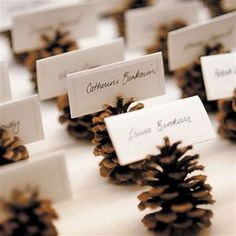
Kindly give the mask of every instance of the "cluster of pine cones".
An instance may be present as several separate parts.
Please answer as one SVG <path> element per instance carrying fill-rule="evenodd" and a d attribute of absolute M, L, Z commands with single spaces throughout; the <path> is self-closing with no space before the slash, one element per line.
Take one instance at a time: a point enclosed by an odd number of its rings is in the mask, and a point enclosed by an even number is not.
<path fill-rule="evenodd" d="M 218 129 L 219 134 L 223 137 L 229 139 L 233 141 L 236 141 L 236 90 L 235 88 L 233 97 L 230 99 L 226 99 L 218 101 L 218 109 L 217 118 L 220 124 L 219 128 Z"/>
<path fill-rule="evenodd" d="M 167 41 L 168 33 L 174 30 L 176 30 L 186 26 L 186 24 L 184 21 L 180 20 L 176 20 L 169 24 L 164 24 L 160 26 L 157 30 L 157 37 L 156 41 L 153 45 L 146 49 L 146 51 L 148 54 L 155 53 L 161 51 L 162 53 L 163 60 L 165 72 L 167 75 L 171 75 L 172 74 L 168 66 L 168 48 Z"/>
<path fill-rule="evenodd" d="M 201 66 L 200 57 L 203 56 L 220 54 L 228 52 L 227 51 L 223 46 L 222 44 L 218 43 L 217 44 L 205 46 L 202 54 L 197 58 L 195 62 L 185 67 L 178 69 L 175 73 L 175 75 L 178 87 L 181 89 L 182 93 L 182 97 L 184 98 L 193 96 L 198 95 L 202 101 L 207 111 L 212 112 L 218 111 L 217 110 L 217 102 L 215 101 L 208 101 L 207 98 L 206 93 Z"/>
<path fill-rule="evenodd" d="M 118 28 L 119 36 L 125 37 L 125 16 L 124 16 L 126 11 L 128 10 L 140 8 L 150 6 L 154 4 L 154 0 L 125 0 L 124 5 L 121 9 L 119 9 L 113 13 L 113 16 L 117 24 Z"/>
<path fill-rule="evenodd" d="M 225 2 L 228 0 L 202 0 L 204 4 L 208 7 L 213 18 L 214 17 L 219 16 L 230 12 L 236 10 L 236 9 L 227 9 L 225 6 Z"/>
<path fill-rule="evenodd" d="M 22 144 L 21 140 L 17 137 L 12 135 L 7 129 L 1 128 L 0 129 L 0 166 L 3 165 L 13 163 L 18 161 L 25 160 L 29 158 L 29 155 L 26 147 Z"/>
<path fill-rule="evenodd" d="M 40 200 L 38 190 L 35 188 L 28 187 L 22 191 L 18 190 L 14 190 L 11 197 L 10 201 L 5 201 L 1 200 L 0 204 L 1 210 L 4 214 L 4 219 L 0 221 L 0 236 L 57 236 L 58 234 L 56 229 L 52 222 L 58 218 L 58 217 L 49 200 Z"/>

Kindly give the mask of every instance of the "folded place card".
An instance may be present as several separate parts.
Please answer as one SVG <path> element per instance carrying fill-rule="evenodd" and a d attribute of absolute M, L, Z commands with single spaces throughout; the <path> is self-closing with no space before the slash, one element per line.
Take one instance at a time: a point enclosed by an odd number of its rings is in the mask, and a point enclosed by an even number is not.
<path fill-rule="evenodd" d="M 62 4 L 55 6 L 46 7 L 34 10 L 29 11 L 25 13 L 18 14 L 13 16 L 12 20 L 13 24 L 12 34 L 13 38 L 13 47 L 16 52 L 22 52 L 31 50 L 40 47 L 42 43 L 39 36 L 43 33 L 49 33 L 57 29 L 64 30 L 68 30 L 73 38 L 79 38 L 83 37 L 92 36 L 96 34 L 97 28 L 97 15 L 94 3 L 71 3 L 69 4 Z"/>
<path fill-rule="evenodd" d="M 0 105 L 0 127 L 6 128 L 11 131 L 13 135 L 17 136 L 21 139 L 24 144 L 31 143 L 40 140 L 44 138 L 44 136 L 41 117 L 39 100 L 37 95 L 34 95 L 23 99 L 7 102 Z"/>
<path fill-rule="evenodd" d="M 11 19 L 12 15 L 17 13 L 24 12 L 25 12 L 31 9 L 35 9 L 41 7 L 45 5 L 48 5 L 52 3 L 59 2 L 55 0 L 46 0 L 48 1 L 42 0 L 27 0 L 21 1 L 23 0 L 5 1 L 1 0 L 0 14 L 1 18 L 0 25 L 0 32 L 8 30 L 12 29 L 11 28 Z"/>
<path fill-rule="evenodd" d="M 181 20 L 189 24 L 195 23 L 199 21 L 198 12 L 199 3 L 187 3 L 181 4 L 177 4 L 173 4 L 163 7 L 147 7 L 135 10 L 130 10 L 125 14 L 126 22 L 126 26 L 127 44 L 130 48 L 151 46 L 150 45 L 156 42 L 158 35 L 158 28 L 163 24 L 169 24 L 176 20 Z"/>
<path fill-rule="evenodd" d="M 158 96 L 164 94 L 165 91 L 164 86 L 164 73 L 162 56 L 161 52 L 122 62 L 114 63 L 85 71 L 69 74 L 67 77 L 67 84 L 72 118 L 81 116 L 103 110 L 104 104 L 114 105 L 116 101 L 116 97 L 120 95 L 126 98 L 134 97 L 137 100 Z"/>
<path fill-rule="evenodd" d="M 120 9 L 124 3 L 124 0 L 91 0 L 89 1 L 94 2 L 96 3 L 96 7 L 99 13 L 103 15 L 110 14 L 118 9 Z"/>
<path fill-rule="evenodd" d="M 0 61 L 0 103 L 3 102 L 10 100 L 11 100 L 11 91 L 9 77 L 8 70 L 8 66 L 6 61 Z"/>
<path fill-rule="evenodd" d="M 43 198 L 51 199 L 53 201 L 57 202 L 69 199 L 71 198 L 71 191 L 68 176 L 65 159 L 64 152 L 56 152 L 49 155 L 38 158 L 33 158 L 29 161 L 23 161 L 2 167 L 0 169 L 0 198 L 8 198 L 11 194 L 12 190 L 16 189 L 23 189 L 28 186 L 38 187 L 40 194 Z"/>
<path fill-rule="evenodd" d="M 207 96 L 208 101 L 222 99 L 230 97 L 232 97 L 234 89 L 236 88 L 236 53 L 227 53 L 225 54 L 201 57 L 201 64 L 203 75 L 204 82 L 206 90 Z"/>
<path fill-rule="evenodd" d="M 71 52 L 65 53 L 47 58 L 43 59 L 37 61 L 37 75 L 39 95 L 41 100 L 53 98 L 67 93 L 66 79 L 66 75 L 70 73 L 85 70 L 91 68 L 97 67 L 103 65 L 120 61 L 124 59 L 124 43 L 122 39 L 117 39 L 108 43 L 93 47 L 85 49 L 75 50 Z"/>
<path fill-rule="evenodd" d="M 120 115 L 110 117 L 105 119 L 106 126 L 121 165 L 126 165 L 146 158 L 147 154 L 157 154 L 158 152 L 157 145 L 161 145 L 165 136 L 168 136 L 172 142 L 178 141 L 182 141 L 187 145 L 202 142 L 215 137 L 215 133 L 212 126 L 206 111 L 199 97 L 195 96 L 195 97 L 188 98 L 160 105 L 152 108 L 148 108 Z"/>
<path fill-rule="evenodd" d="M 209 20 L 201 23 L 185 27 L 185 28 L 170 32 L 168 35 L 168 42 L 169 66 L 171 70 L 175 70 L 179 68 L 187 65 L 191 63 L 196 60 L 196 58 L 200 56 L 204 46 L 207 44 L 218 43 L 222 43 L 226 49 L 231 49 L 236 47 L 236 12 L 232 12 Z"/>

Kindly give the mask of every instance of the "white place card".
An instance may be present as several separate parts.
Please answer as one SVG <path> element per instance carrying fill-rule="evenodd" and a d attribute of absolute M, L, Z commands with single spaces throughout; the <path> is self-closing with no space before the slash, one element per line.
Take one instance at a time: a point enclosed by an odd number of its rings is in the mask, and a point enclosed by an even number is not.
<path fill-rule="evenodd" d="M 206 44 L 218 43 L 222 43 L 225 48 L 229 50 L 236 47 L 236 12 L 232 12 L 209 20 L 201 23 L 185 27 L 185 28 L 170 32 L 168 35 L 168 41 L 169 65 L 171 70 L 175 70 L 179 68 L 187 65 L 191 63 L 197 59 L 201 54 L 203 49 Z"/>
<path fill-rule="evenodd" d="M 143 99 L 158 96 L 164 94 L 165 90 L 164 85 L 164 73 L 162 56 L 161 52 L 130 60 L 111 64 L 85 71 L 75 73 L 67 75 L 67 84 L 72 118 L 81 116 L 103 110 L 104 104 L 115 105 L 116 97 L 120 95 L 126 98 L 134 97 L 137 101 Z"/>
<path fill-rule="evenodd" d="M 222 99 L 230 97 L 232 97 L 234 89 L 235 89 L 236 85 L 236 53 L 226 53 L 224 54 L 208 56 L 201 57 L 201 64 L 204 82 L 206 90 L 207 96 L 208 101 Z"/>
<path fill-rule="evenodd" d="M 124 59 L 124 43 L 122 39 L 117 39 L 108 43 L 93 47 L 85 49 L 81 49 L 43 59 L 37 61 L 37 76 L 39 95 L 41 100 L 53 98 L 67 93 L 66 79 L 66 75 L 70 73 L 84 70 L 120 61 Z"/>
<path fill-rule="evenodd" d="M 127 11 L 125 15 L 126 21 L 127 46 L 131 48 L 146 47 L 152 45 L 156 40 L 158 36 L 158 28 L 163 24 L 169 24 L 176 20 L 181 20 L 187 24 L 187 25 L 195 23 L 199 21 L 198 10 L 199 4 L 195 2 L 195 3 L 174 4 L 161 7 L 155 7 L 147 7 L 139 9 Z"/>
<path fill-rule="evenodd" d="M 3 102 L 10 100 L 11 100 L 11 91 L 9 77 L 8 70 L 8 66 L 6 61 L 0 61 L 0 103 Z"/>
<path fill-rule="evenodd" d="M 71 33 L 71 37 L 78 38 L 90 36 L 94 36 L 97 31 L 97 26 L 98 22 L 97 15 L 94 3 L 71 3 L 69 4 L 61 4 L 57 6 L 51 6 L 29 11 L 25 13 L 18 14 L 13 16 L 12 20 L 13 24 L 12 34 L 13 38 L 13 47 L 15 52 L 22 52 L 31 50 L 40 47 L 42 43 L 39 36 L 43 33 L 52 33 L 56 29 L 67 30 Z"/>
<path fill-rule="evenodd" d="M 31 143 L 40 140 L 44 138 L 44 136 L 41 117 L 39 100 L 38 95 L 34 95 L 23 99 L 7 102 L 0 105 L 0 127 L 6 128 L 11 131 L 13 135 L 17 136 L 21 139 L 24 144 Z"/>
<path fill-rule="evenodd" d="M 0 32 L 8 30 L 10 30 L 12 25 L 11 19 L 13 14 L 19 13 L 21 12 L 25 12 L 29 10 L 39 8 L 46 5 L 52 4 L 56 2 L 60 2 L 62 1 L 52 0 L 23 0 L 25 1 L 19 0 L 1 0 L 0 3 L 1 7 L 0 8 L 0 14 L 1 18 L 0 23 Z"/>
<path fill-rule="evenodd" d="M 96 7 L 99 13 L 102 15 L 110 14 L 118 9 L 120 9 L 125 2 L 125 0 L 88 0 L 86 1 L 94 2 L 96 3 Z"/>
<path fill-rule="evenodd" d="M 4 166 L 0 168 L 0 198 L 7 199 L 11 194 L 12 190 L 17 189 L 23 190 L 28 186 L 34 187 L 38 187 L 41 198 L 46 198 L 56 202 L 67 200 L 72 197 L 68 176 L 64 153 L 62 152 L 57 152 L 49 155 L 38 158 L 32 158 L 29 160 L 16 163 Z"/>
<path fill-rule="evenodd" d="M 141 110 L 110 117 L 105 119 L 105 123 L 109 134 L 117 154 L 120 165 L 126 165 L 143 159 L 150 154 L 158 154 L 157 145 L 162 145 L 164 136 L 168 136 L 172 142 L 179 141 L 183 141 L 184 145 L 199 143 L 215 137 L 215 133 L 212 126 L 206 111 L 199 97 L 195 96 L 195 97 L 188 98 L 160 105 L 152 108 L 142 109 Z"/>

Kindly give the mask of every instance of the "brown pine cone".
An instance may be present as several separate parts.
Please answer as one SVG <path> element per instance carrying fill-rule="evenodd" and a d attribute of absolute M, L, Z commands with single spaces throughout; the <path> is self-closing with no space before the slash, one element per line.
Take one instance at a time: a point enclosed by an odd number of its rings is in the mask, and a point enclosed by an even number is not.
<path fill-rule="evenodd" d="M 175 73 L 177 84 L 180 89 L 181 89 L 182 93 L 182 97 L 184 98 L 193 96 L 198 95 L 202 101 L 205 107 L 208 112 L 212 112 L 217 111 L 217 102 L 215 101 L 208 101 L 207 99 L 203 77 L 201 67 L 200 58 L 201 56 L 210 55 L 220 54 L 228 52 L 225 49 L 222 44 L 219 43 L 212 46 L 207 45 L 204 49 L 203 53 L 197 58 L 195 62 L 185 67 L 178 69 Z"/>
<path fill-rule="evenodd" d="M 152 0 L 126 0 L 123 7 L 120 9 L 119 9 L 113 13 L 113 16 L 116 22 L 118 28 L 119 36 L 124 37 L 125 37 L 125 22 L 124 16 L 126 11 L 128 10 L 140 8 L 150 6 L 154 4 L 154 1 Z"/>
<path fill-rule="evenodd" d="M 67 130 L 70 135 L 76 139 L 85 139 L 92 140 L 94 136 L 92 130 L 93 123 L 92 120 L 95 114 L 91 114 L 87 115 L 77 118 L 71 118 L 71 117 L 68 96 L 69 95 L 62 95 L 57 98 L 57 104 L 58 108 L 61 112 L 61 114 L 59 117 L 59 121 L 61 124 L 65 124 L 67 126 Z"/>
<path fill-rule="evenodd" d="M 163 60 L 165 71 L 166 74 L 169 75 L 174 74 L 169 70 L 168 63 L 168 48 L 167 41 L 168 33 L 174 30 L 176 30 L 186 26 L 187 25 L 184 21 L 180 20 L 176 20 L 169 24 L 164 24 L 159 27 L 158 30 L 157 34 L 158 36 L 155 43 L 153 45 L 146 49 L 147 54 L 150 54 L 155 53 L 160 51 L 162 52 Z"/>
<path fill-rule="evenodd" d="M 214 17 L 219 16 L 230 12 L 236 10 L 235 8 L 231 9 L 227 9 L 225 6 L 225 0 L 202 0 L 204 4 L 208 7 L 213 18 Z"/>
<path fill-rule="evenodd" d="M 27 57 L 25 59 L 25 64 L 29 71 L 31 72 L 32 76 L 31 80 L 33 81 L 35 85 L 35 89 L 37 89 L 36 62 L 37 60 L 41 59 L 60 54 L 74 50 L 78 48 L 77 45 L 76 41 L 70 38 L 69 36 L 69 32 L 67 31 L 62 32 L 61 30 L 56 30 L 53 36 L 54 37 L 50 37 L 46 34 L 41 35 L 41 39 L 44 45 L 41 49 L 34 50 L 28 53 L 27 52 Z"/>
<path fill-rule="evenodd" d="M 231 99 L 218 100 L 218 109 L 217 118 L 220 124 L 219 128 L 218 129 L 219 134 L 223 137 L 231 140 L 236 141 L 236 90 L 235 88 L 234 95 Z"/>
<path fill-rule="evenodd" d="M 158 147 L 161 153 L 157 155 L 150 156 L 147 161 L 148 170 L 144 172 L 142 184 L 153 187 L 148 191 L 144 192 L 137 197 L 140 199 L 139 209 L 142 210 L 149 208 L 155 211 L 145 216 L 142 221 L 149 230 L 155 232 L 156 235 L 175 236 L 179 235 L 184 236 L 194 236 L 202 229 L 210 226 L 211 224 L 210 219 L 213 215 L 212 211 L 201 207 L 201 205 L 213 204 L 212 196 L 210 192 L 211 186 L 205 183 L 206 179 L 206 176 L 201 174 L 193 174 L 194 171 L 200 171 L 204 169 L 204 166 L 198 164 L 199 155 L 186 155 L 185 153 L 193 147 L 189 146 L 179 148 L 180 141 L 170 145 L 169 138 L 166 137 L 164 146 Z"/>
<path fill-rule="evenodd" d="M 129 165 L 121 166 L 119 164 L 118 159 L 110 138 L 104 122 L 104 119 L 111 116 L 133 111 L 138 110 L 143 108 L 143 104 L 139 103 L 130 109 L 129 108 L 130 104 L 134 102 L 134 99 L 129 99 L 125 103 L 123 97 L 118 97 L 117 100 L 116 106 L 114 107 L 108 105 L 104 106 L 104 111 L 100 112 L 93 118 L 93 122 L 94 126 L 92 129 L 94 133 L 94 137 L 93 142 L 96 146 L 94 150 L 94 156 L 102 156 L 104 157 L 100 164 L 100 175 L 103 177 L 107 177 L 114 183 L 120 184 L 123 183 L 135 183 L 141 176 L 142 171 L 145 161 L 137 162 Z"/>
<path fill-rule="evenodd" d="M 1 128 L 0 129 L 0 166 L 3 165 L 13 163 L 18 161 L 25 160 L 29 158 L 29 155 L 26 147 L 24 146 L 19 138 L 12 135 L 7 129 Z"/>
<path fill-rule="evenodd" d="M 58 234 L 56 229 L 53 224 L 53 220 L 56 220 L 58 217 L 54 209 L 52 208 L 50 200 L 43 200 L 39 199 L 38 189 L 33 189 L 28 187 L 24 191 L 16 190 L 13 191 L 10 201 L 3 201 L 1 205 L 2 205 L 2 209 L 6 215 L 6 219 L 0 224 L 0 236 L 57 236 Z"/>

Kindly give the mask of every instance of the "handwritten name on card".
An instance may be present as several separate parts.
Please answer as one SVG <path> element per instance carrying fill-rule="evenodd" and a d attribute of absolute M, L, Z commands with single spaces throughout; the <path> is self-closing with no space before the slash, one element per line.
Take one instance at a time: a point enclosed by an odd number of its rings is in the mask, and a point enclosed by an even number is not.
<path fill-rule="evenodd" d="M 11 100 L 11 91 L 9 77 L 8 70 L 8 66 L 6 61 L 0 61 L 0 103 L 3 102 L 10 100 Z"/>
<path fill-rule="evenodd" d="M 236 53 L 227 53 L 225 54 L 201 57 L 201 63 L 204 81 L 205 87 L 206 87 L 207 97 L 208 100 L 214 100 L 232 97 L 234 89 L 236 86 Z"/>
<path fill-rule="evenodd" d="M 44 136 L 41 117 L 39 100 L 37 94 L 29 97 L 19 100 L 7 102 L 3 104 L 0 104 L 0 127 L 6 128 L 10 130 L 13 135 L 17 136 L 21 139 L 24 144 L 31 143 L 40 140 L 44 138 Z"/>
<path fill-rule="evenodd" d="M 49 99 L 57 96 L 62 95 L 67 93 L 66 79 L 66 75 L 70 73 L 84 70 L 120 61 L 124 59 L 124 43 L 122 39 L 117 39 L 108 43 L 93 47 L 90 48 L 77 50 L 59 55 L 43 59 L 37 61 L 37 75 L 39 94 L 41 100 Z"/>
<path fill-rule="evenodd" d="M 30 11 L 26 13 L 22 14 L 18 14 L 12 17 L 13 25 L 12 33 L 13 39 L 13 47 L 16 52 L 22 52 L 31 50 L 37 48 L 43 45 L 39 36 L 43 33 L 51 33 L 54 29 L 68 30 L 74 39 L 83 37 L 92 36 L 96 34 L 97 26 L 97 16 L 95 6 L 95 4 L 91 3 L 74 3 L 72 4 L 61 4 L 57 6 L 52 6 Z"/>
<path fill-rule="evenodd" d="M 215 134 L 205 109 L 200 99 L 196 96 L 164 104 L 158 106 L 124 114 L 111 117 L 104 120 L 110 137 L 115 148 L 120 164 L 125 165 L 144 159 L 149 154 L 156 154 L 158 151 L 156 146 L 162 143 L 163 137 L 168 136 L 173 141 L 177 141 L 181 140 L 186 144 L 193 144 L 205 141 L 215 137 Z"/>
<path fill-rule="evenodd" d="M 71 198 L 71 191 L 66 166 L 65 157 L 63 152 L 57 152 L 38 158 L 33 158 L 28 161 L 23 161 L 13 164 L 7 166 L 1 167 L 0 174 L 0 198 L 8 198 L 14 188 L 23 189 L 28 186 L 37 187 L 39 188 L 40 196 L 50 199 L 53 201 L 57 202 L 69 199 Z"/>
<path fill-rule="evenodd" d="M 46 0 L 48 1 L 42 0 L 23 0 L 25 1 L 19 0 L 16 0 L 12 1 L 1 1 L 0 16 L 1 16 L 0 27 L 0 32 L 8 30 L 10 30 L 12 25 L 11 19 L 13 14 L 25 12 L 29 10 L 39 8 L 48 5 L 57 3 L 58 5 L 58 1 L 54 0 Z"/>
<path fill-rule="evenodd" d="M 209 20 L 201 23 L 185 27 L 185 28 L 170 32 L 168 35 L 168 44 L 169 64 L 171 70 L 175 70 L 179 68 L 187 65 L 191 63 L 197 59 L 201 54 L 201 52 L 206 44 L 217 43 L 222 43 L 225 48 L 229 50 L 236 46 L 236 12 L 232 12 Z"/>
<path fill-rule="evenodd" d="M 104 110 L 103 109 L 104 104 L 114 105 L 118 94 L 128 98 L 133 97 L 137 100 L 158 96 L 164 94 L 165 91 L 164 86 L 164 74 L 162 54 L 160 53 L 144 56 L 136 59 L 115 63 L 97 68 L 72 74 L 68 75 L 67 82 L 69 97 L 72 118 Z"/>
<path fill-rule="evenodd" d="M 158 31 L 159 27 L 163 24 L 170 24 L 176 20 L 180 20 L 184 22 L 188 25 L 189 24 L 197 23 L 199 19 L 198 14 L 198 3 L 189 3 L 181 4 L 177 4 L 173 4 L 163 7 L 151 7 L 128 11 L 125 15 L 126 21 L 126 27 L 127 43 L 128 47 L 132 48 L 139 47 L 144 47 L 149 46 L 156 42 L 158 35 Z"/>

